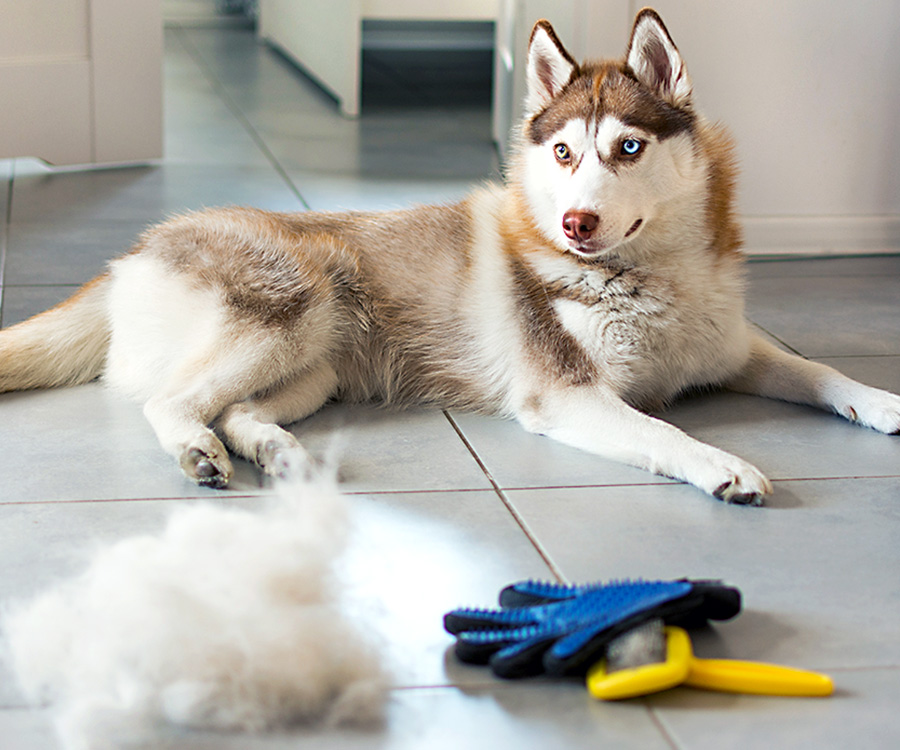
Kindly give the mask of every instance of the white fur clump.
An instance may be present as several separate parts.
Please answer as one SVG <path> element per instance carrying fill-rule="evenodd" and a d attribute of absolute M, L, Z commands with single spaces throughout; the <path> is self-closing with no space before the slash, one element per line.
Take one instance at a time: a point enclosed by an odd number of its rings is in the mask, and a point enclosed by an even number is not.
<path fill-rule="evenodd" d="M 3 620 L 8 656 L 25 694 L 33 702 L 51 701 L 59 705 L 58 728 L 68 748 L 104 748 L 113 733 L 151 727 L 161 719 L 183 727 L 254 732 L 301 723 L 354 723 L 380 720 L 387 696 L 387 676 L 362 622 L 352 621 L 345 612 L 352 607 L 339 596 L 335 562 L 346 544 L 349 528 L 346 501 L 334 491 L 314 484 L 283 491 L 282 497 L 260 513 L 203 504 L 176 511 L 161 535 L 129 538 L 98 552 L 85 573 L 10 611 Z"/>

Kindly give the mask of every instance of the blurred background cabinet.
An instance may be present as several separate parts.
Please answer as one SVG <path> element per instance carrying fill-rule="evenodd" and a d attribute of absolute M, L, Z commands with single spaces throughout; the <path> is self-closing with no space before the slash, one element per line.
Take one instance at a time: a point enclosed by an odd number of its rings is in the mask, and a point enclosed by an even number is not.
<path fill-rule="evenodd" d="M 35 157 L 55 165 L 134 162 L 152 160 L 162 156 L 162 27 L 159 0 L 0 0 L 0 158 Z"/>
<path fill-rule="evenodd" d="M 394 31 L 399 35 L 406 34 L 406 41 L 394 39 L 399 44 L 463 45 L 478 43 L 478 29 L 472 38 L 461 25 L 429 34 L 428 23 L 493 22 L 497 17 L 498 0 L 367 0 L 259 0 L 259 35 L 282 51 L 337 98 L 342 113 L 350 117 L 359 116 L 361 97 L 361 61 L 364 22 L 420 22 L 419 26 Z M 384 27 L 374 29 L 373 43 L 378 44 L 377 32 Z"/>

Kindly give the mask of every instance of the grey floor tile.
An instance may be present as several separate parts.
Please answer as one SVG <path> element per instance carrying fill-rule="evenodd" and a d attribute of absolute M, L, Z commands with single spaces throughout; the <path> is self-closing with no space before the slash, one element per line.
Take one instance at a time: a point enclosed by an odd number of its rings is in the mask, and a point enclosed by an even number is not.
<path fill-rule="evenodd" d="M 683 577 L 721 579 L 742 589 L 745 609 L 736 619 L 699 633 L 694 642 L 699 656 L 753 659 L 816 669 L 887 667 L 900 663 L 900 642 L 896 637 L 900 599 L 893 594 L 900 557 L 895 540 L 900 528 L 897 506 L 900 478 L 879 479 L 783 482 L 778 485 L 778 502 L 767 508 L 734 507 L 711 500 L 687 485 L 511 491 L 506 494 L 552 560 L 570 580 L 579 582 L 629 577 L 672 579 Z"/>
<path fill-rule="evenodd" d="M 286 147 L 301 145 L 305 142 L 328 144 L 327 152 L 322 154 L 323 159 L 330 155 L 333 160 L 341 158 L 342 154 L 336 150 L 339 146 L 358 159 L 360 128 L 364 126 L 357 120 L 337 117 L 331 108 L 308 107 L 304 104 L 302 90 L 289 99 L 286 106 L 270 108 L 263 102 L 246 102 L 240 110 L 243 115 L 266 142 L 273 145 L 280 143 Z"/>
<path fill-rule="evenodd" d="M 892 750 L 900 745 L 900 729 L 896 721 L 896 697 L 900 691 L 900 669 L 841 672 L 834 674 L 839 689 L 834 696 L 826 699 L 794 699 L 732 696 L 682 689 L 657 696 L 649 700 L 654 712 L 679 747 L 701 750 L 736 748 L 743 750 L 799 750 L 809 748 L 865 748 L 873 750 Z"/>
<path fill-rule="evenodd" d="M 2 308 L 0 308 L 0 322 L 4 327 L 8 327 L 50 308 L 68 298 L 78 289 L 78 285 L 35 286 L 5 286 L 2 301 Z"/>
<path fill-rule="evenodd" d="M 468 492 L 413 493 L 352 498 L 354 533 L 346 556 L 344 576 L 366 604 L 363 610 L 368 626 L 380 642 L 396 685 L 404 687 L 443 685 L 503 685 L 485 668 L 462 664 L 452 655 L 453 638 L 443 630 L 443 614 L 459 606 L 495 606 L 499 591 L 511 582 L 532 577 L 547 579 L 552 573 L 494 491 Z"/>
<path fill-rule="evenodd" d="M 167 163 L 206 163 L 268 166 L 269 161 L 243 120 L 235 112 L 226 99 L 222 88 L 206 69 L 201 66 L 175 35 L 178 31 L 167 35 L 167 52 L 165 68 L 164 96 L 165 156 Z"/>
<path fill-rule="evenodd" d="M 216 29 L 212 31 L 204 28 L 181 28 L 172 30 L 173 43 L 179 46 L 220 80 L 248 93 L 252 93 L 258 83 L 269 82 L 278 78 L 271 69 L 273 60 L 280 61 L 281 57 L 270 54 L 270 49 L 253 34 L 241 29 Z M 286 64 L 283 71 L 295 70 L 294 66 Z"/>
<path fill-rule="evenodd" d="M 747 308 L 747 317 L 807 357 L 900 354 L 900 278 L 896 275 L 869 276 L 783 277 L 760 280 L 751 284 Z"/>
<path fill-rule="evenodd" d="M 511 748 L 550 750 L 585 749 L 603 747 L 660 749 L 669 747 L 644 707 L 603 705 L 589 699 L 584 688 L 577 683 L 556 683 L 551 685 L 515 684 L 492 690 L 421 690 L 398 695 L 390 717 L 385 748 L 472 748 L 476 750 Z"/>
<path fill-rule="evenodd" d="M 196 164 L 243 165 L 258 167 L 270 167 L 270 161 L 245 124 L 238 119 L 222 100 L 211 88 L 207 90 L 167 90 L 165 101 L 166 113 L 164 133 L 164 151 L 167 164 Z M 195 109 L 198 98 L 203 102 L 201 107 Z M 186 100 L 190 101 L 191 106 L 187 106 Z"/>
<path fill-rule="evenodd" d="M 817 277 L 900 276 L 900 255 L 887 255 L 885 256 L 864 256 L 850 257 L 789 259 L 773 261 L 752 261 L 748 263 L 748 276 L 753 281 L 765 279 L 775 279 L 805 277 Z"/>
<path fill-rule="evenodd" d="M 386 179 L 402 177 L 407 179 L 430 180 L 466 180 L 470 184 L 497 175 L 496 159 L 490 144 L 474 145 L 465 143 L 436 145 L 412 140 L 402 148 L 373 147 L 329 138 L 315 138 L 304 134 L 292 137 L 276 137 L 261 130 L 261 136 L 280 163 L 290 172 L 301 171 L 318 173 L 328 176 L 335 175 L 356 176 L 369 179 Z"/>
<path fill-rule="evenodd" d="M 486 489 L 491 487 L 489 480 L 441 411 L 429 409 L 395 410 L 366 405 L 330 405 L 311 417 L 292 426 L 293 433 L 315 455 L 322 457 L 336 455 L 342 489 L 349 492 L 374 492 L 415 490 Z"/>
<path fill-rule="evenodd" d="M 88 222 L 100 220 L 159 221 L 168 215 L 206 207 L 239 204 L 275 210 L 299 210 L 304 207 L 283 180 L 273 169 L 237 166 L 190 165 L 183 164 L 151 167 L 139 167 L 78 172 L 36 173 L 16 179 L 11 217 L 14 222 L 36 221 L 47 222 Z"/>
<path fill-rule="evenodd" d="M 314 210 L 353 210 L 374 211 L 407 208 L 420 204 L 448 203 L 460 200 L 470 192 L 472 185 L 468 180 L 363 179 L 292 171 L 289 175 L 310 208 Z"/>
<path fill-rule="evenodd" d="M 144 220 L 130 221 L 110 221 L 63 223 L 52 224 L 40 222 L 12 224 L 9 228 L 5 278 L 6 285 L 60 285 L 83 284 L 105 270 L 108 261 L 127 252 L 147 224 Z"/>
<path fill-rule="evenodd" d="M 207 31 L 191 29 L 177 32 L 186 51 L 212 83 L 224 90 L 230 101 L 246 114 L 297 111 L 326 115 L 337 123 L 340 119 L 336 100 L 316 84 L 283 55 L 266 43 L 261 43 L 244 32 L 217 31 L 211 34 Z"/>
<path fill-rule="evenodd" d="M 195 486 L 184 478 L 174 460 L 162 451 L 139 406 L 113 393 L 97 383 L 72 388 L 0 394 L 0 491 L 0 502 L 17 502 L 148 498 L 215 497 L 217 492 Z M 245 462 L 237 461 L 231 492 L 257 492 L 260 480 L 255 469 Z"/>
<path fill-rule="evenodd" d="M 173 750 L 389 750 L 449 749 L 494 750 L 514 747 L 523 750 L 592 750 L 598 747 L 612 747 L 623 750 L 667 750 L 671 747 L 644 706 L 638 704 L 618 705 L 603 704 L 587 699 L 585 689 L 575 684 L 534 685 L 517 684 L 495 689 L 433 688 L 397 691 L 390 703 L 385 726 L 368 729 L 305 729 L 261 735 L 194 732 L 162 728 L 158 735 L 128 742 L 126 746 L 135 750 L 156 750 L 161 747 Z M 48 750 L 52 732 L 47 711 L 30 718 L 24 711 L 0 712 L 0 732 L 8 726 L 19 733 L 13 750 Z"/>
<path fill-rule="evenodd" d="M 256 115 L 247 115 L 285 169 L 371 178 L 403 177 L 407 179 L 458 180 L 463 179 L 472 182 L 499 175 L 499 166 L 490 133 L 490 123 L 479 114 L 473 114 L 470 120 L 437 112 L 427 116 L 417 112 L 411 119 L 408 111 L 405 117 L 376 115 L 351 124 L 354 128 L 329 128 L 327 132 L 320 132 L 320 128 L 297 122 L 295 129 L 289 131 L 284 117 L 278 117 L 277 129 L 269 125 L 270 119 Z M 403 142 L 396 141 L 396 133 L 401 128 L 404 134 Z"/>
<path fill-rule="evenodd" d="M 32 710 L 25 708 L 0 708 L 0 738 L 2 738 L 4 750 L 54 750 L 59 747 L 58 737 L 54 729 L 50 710 Z"/>
<path fill-rule="evenodd" d="M 0 159 L 0 206 L 3 209 L 0 214 L 4 223 L 6 219 L 5 212 L 9 191 L 10 180 L 12 176 L 14 167 L 14 160 L 10 159 Z"/>

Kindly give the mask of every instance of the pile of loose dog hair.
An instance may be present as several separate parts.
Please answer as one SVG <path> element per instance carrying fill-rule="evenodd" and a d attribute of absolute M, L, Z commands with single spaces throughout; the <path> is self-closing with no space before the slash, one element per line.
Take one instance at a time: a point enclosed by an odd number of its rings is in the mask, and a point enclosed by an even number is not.
<path fill-rule="evenodd" d="M 197 729 L 259 731 L 302 724 L 331 725 L 379 722 L 383 717 L 389 681 L 373 639 L 349 613 L 355 604 L 344 599 L 336 563 L 346 545 L 350 528 L 347 503 L 333 488 L 316 483 L 282 488 L 280 496 L 260 512 L 202 503 L 175 511 L 162 534 L 129 538 L 98 551 L 85 572 L 28 602 L 8 607 L 3 619 L 6 655 L 26 697 L 35 704 L 55 703 L 57 727 L 65 747 L 75 750 L 105 747 L 113 735 L 139 736 L 166 723 Z"/>

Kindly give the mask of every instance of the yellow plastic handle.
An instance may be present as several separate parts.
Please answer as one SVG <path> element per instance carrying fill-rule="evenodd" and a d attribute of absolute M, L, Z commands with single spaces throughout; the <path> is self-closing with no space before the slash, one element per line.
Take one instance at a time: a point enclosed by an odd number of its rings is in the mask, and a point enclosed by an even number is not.
<path fill-rule="evenodd" d="M 798 696 L 821 697 L 831 695 L 834 689 L 833 681 L 826 675 L 810 671 L 777 665 L 735 660 L 693 658 L 684 684 L 697 688 L 729 692 L 780 696 Z"/>
<path fill-rule="evenodd" d="M 624 669 L 611 673 L 607 672 L 605 658 L 590 668 L 587 677 L 587 688 L 594 697 L 604 700 L 618 700 L 650 694 L 671 688 L 683 683 L 688 675 L 691 658 L 691 644 L 687 633 L 679 628 L 666 628 L 666 652 L 664 661 Z"/>

